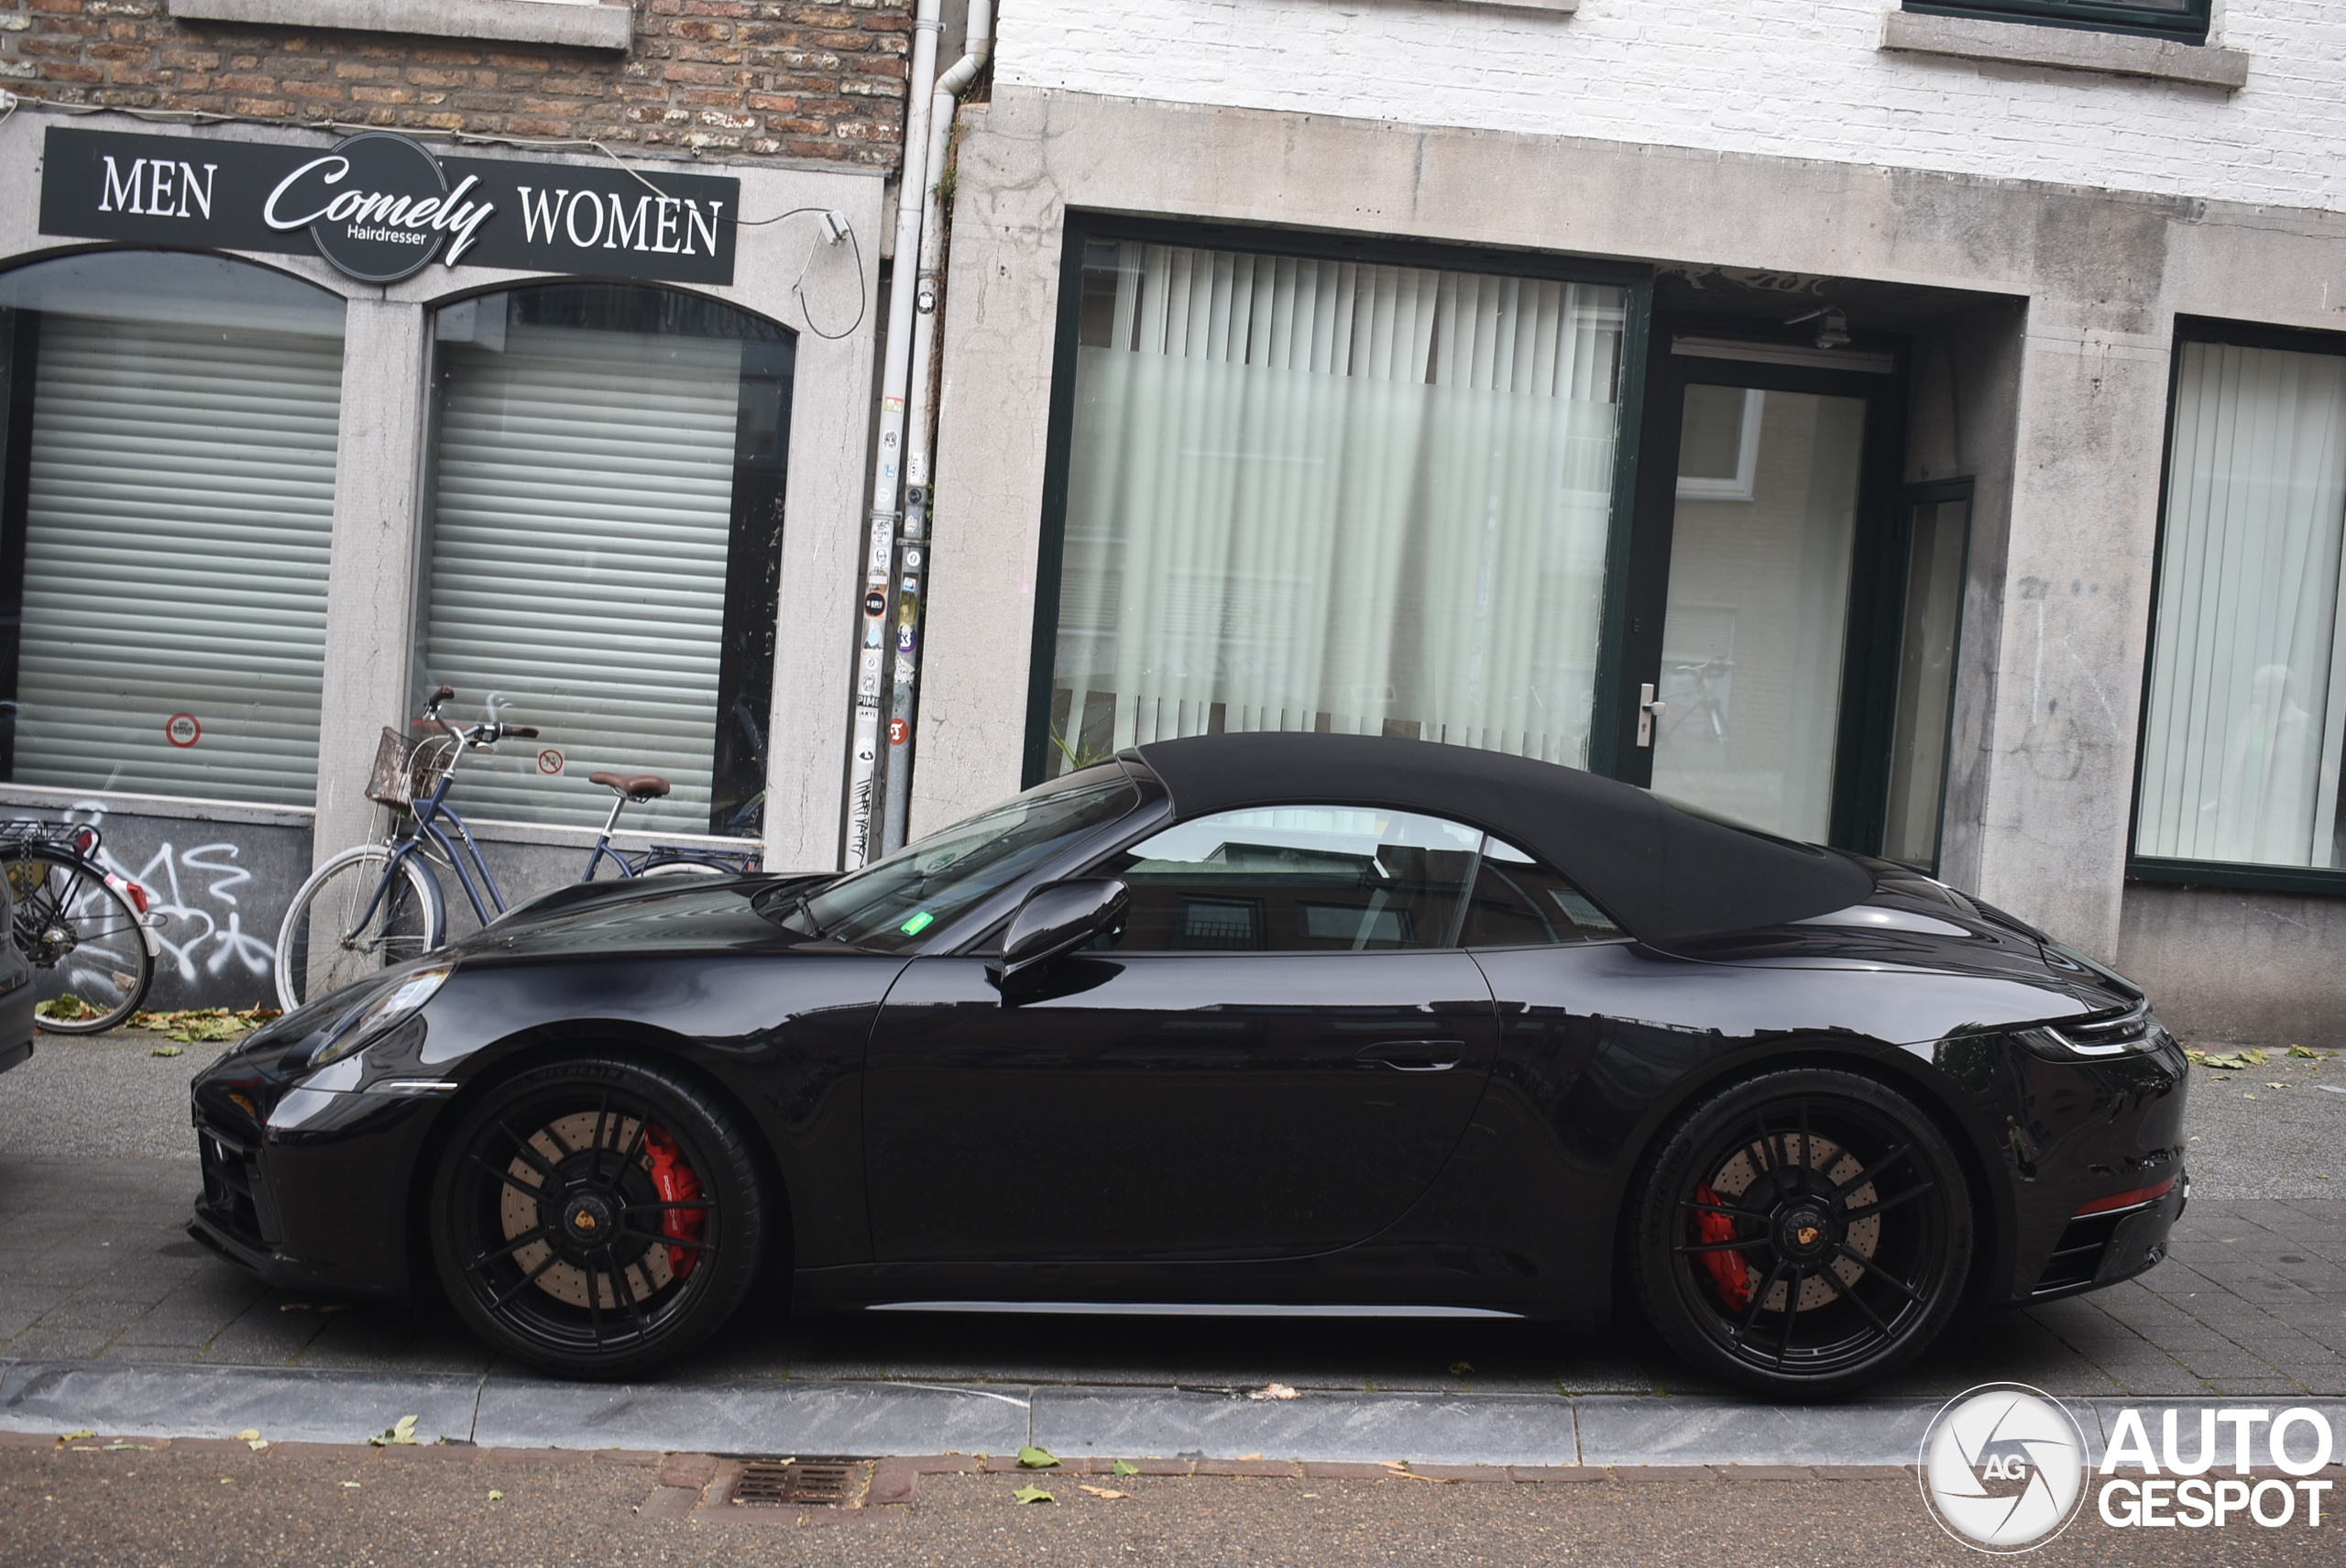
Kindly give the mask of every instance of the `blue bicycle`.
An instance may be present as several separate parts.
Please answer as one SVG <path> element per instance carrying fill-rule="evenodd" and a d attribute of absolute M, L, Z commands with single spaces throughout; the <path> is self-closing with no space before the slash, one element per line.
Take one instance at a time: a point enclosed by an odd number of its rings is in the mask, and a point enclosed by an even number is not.
<path fill-rule="evenodd" d="M 317 870 L 298 890 L 279 933 L 275 979 L 280 1005 L 289 1010 L 443 945 L 446 936 L 446 905 L 433 866 L 451 870 L 479 922 L 485 926 L 508 911 L 507 902 L 461 815 L 446 800 L 458 759 L 467 750 L 485 750 L 506 739 L 535 739 L 536 728 L 495 720 L 459 727 L 439 712 L 455 695 L 444 685 L 425 703 L 422 719 L 439 732 L 410 737 L 386 727 L 366 796 L 394 808 L 392 831 L 381 841 L 345 850 Z M 607 860 L 626 878 L 661 874 L 720 874 L 756 871 L 755 853 L 655 843 L 632 858 L 609 843 L 624 806 L 660 799 L 672 793 L 668 782 L 653 774 L 596 772 L 588 782 L 610 789 L 616 798 L 579 880 L 589 883 Z"/>

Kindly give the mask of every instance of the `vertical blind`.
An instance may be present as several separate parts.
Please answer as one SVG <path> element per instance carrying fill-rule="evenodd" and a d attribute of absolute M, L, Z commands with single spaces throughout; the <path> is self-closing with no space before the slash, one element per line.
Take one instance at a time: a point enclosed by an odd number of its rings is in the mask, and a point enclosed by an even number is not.
<path fill-rule="evenodd" d="M 509 743 L 495 761 L 466 760 L 455 795 L 468 817 L 559 825 L 600 825 L 612 797 L 586 778 L 594 770 L 657 773 L 674 787 L 667 800 L 627 809 L 626 827 L 696 833 L 708 830 L 742 346 L 738 341 L 516 323 L 503 327 L 500 343 L 444 343 L 425 631 L 427 680 L 455 686 L 462 707 L 541 728 L 540 741 Z M 565 753 L 559 776 L 538 770 L 540 749 Z"/>
<path fill-rule="evenodd" d="M 2340 620 L 2341 540 L 2346 538 L 2346 357 L 2193 342 L 2180 352 L 2135 850 L 2146 856 L 2311 868 L 2341 866 L 2340 768 L 2346 725 L 2346 641 Z"/>
<path fill-rule="evenodd" d="M 40 316 L 29 472 L 14 780 L 24 784 L 308 806 L 313 799 L 342 355 L 339 338 L 228 326 L 84 318 L 45 312 Z M 180 729 L 177 745 L 166 729 L 178 714 L 195 721 Z"/>
<path fill-rule="evenodd" d="M 1606 286 L 1123 242 L 1093 269 L 1102 311 L 1079 347 L 1048 769 L 1053 773 L 1128 744 L 1211 730 L 1278 729 L 1409 735 L 1576 763 L 1585 757 L 1610 500 L 1625 291 Z"/>

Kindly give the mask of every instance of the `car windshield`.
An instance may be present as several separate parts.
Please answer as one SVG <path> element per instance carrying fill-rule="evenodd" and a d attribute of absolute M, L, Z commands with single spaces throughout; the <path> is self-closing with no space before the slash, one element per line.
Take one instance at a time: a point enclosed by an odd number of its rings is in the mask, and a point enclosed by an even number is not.
<path fill-rule="evenodd" d="M 830 884 L 803 902 L 794 899 L 781 921 L 789 928 L 861 947 L 898 952 L 917 945 L 931 927 L 953 918 L 1095 828 L 1127 813 L 1139 795 L 1119 765 L 1110 764 L 1067 775 L 925 838 Z"/>

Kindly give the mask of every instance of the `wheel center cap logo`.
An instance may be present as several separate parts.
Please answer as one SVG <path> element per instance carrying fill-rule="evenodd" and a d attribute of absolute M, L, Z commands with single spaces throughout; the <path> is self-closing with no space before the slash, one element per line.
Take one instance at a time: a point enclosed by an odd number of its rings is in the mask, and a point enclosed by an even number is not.
<path fill-rule="evenodd" d="M 1814 1245 L 1821 1233 L 1818 1228 L 1813 1225 L 1801 1225 L 1795 1233 L 1800 1244 L 1804 1246 Z"/>
<path fill-rule="evenodd" d="M 565 1223 L 574 1234 L 582 1237 L 593 1237 L 610 1223 L 610 1216 L 605 1205 L 594 1199 L 583 1197 L 573 1201 L 565 1216 Z"/>
<path fill-rule="evenodd" d="M 2078 1423 L 2056 1399 L 2027 1385 L 2003 1383 L 1980 1386 L 1957 1398 L 1936 1414 L 1924 1436 L 1917 1474 L 1924 1501 L 1938 1523 L 1961 1543 L 1985 1552 L 2007 1554 L 2031 1551 L 2059 1534 L 2074 1519 L 2083 1497 L 2086 1446 Z"/>

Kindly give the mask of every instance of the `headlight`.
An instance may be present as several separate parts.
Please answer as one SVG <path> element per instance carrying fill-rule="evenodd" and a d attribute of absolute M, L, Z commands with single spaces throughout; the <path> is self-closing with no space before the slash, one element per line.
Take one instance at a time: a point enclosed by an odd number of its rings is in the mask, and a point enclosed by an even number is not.
<path fill-rule="evenodd" d="M 2153 1014 L 2147 1002 L 2125 1013 L 2014 1031 L 2012 1036 L 2034 1053 L 2055 1060 L 2098 1059 L 2153 1052 L 2171 1043 L 2172 1037 Z"/>
<path fill-rule="evenodd" d="M 346 1015 L 311 1058 L 310 1067 L 318 1068 L 347 1057 L 391 1025 L 425 1005 L 453 972 L 453 964 L 411 972 Z"/>

